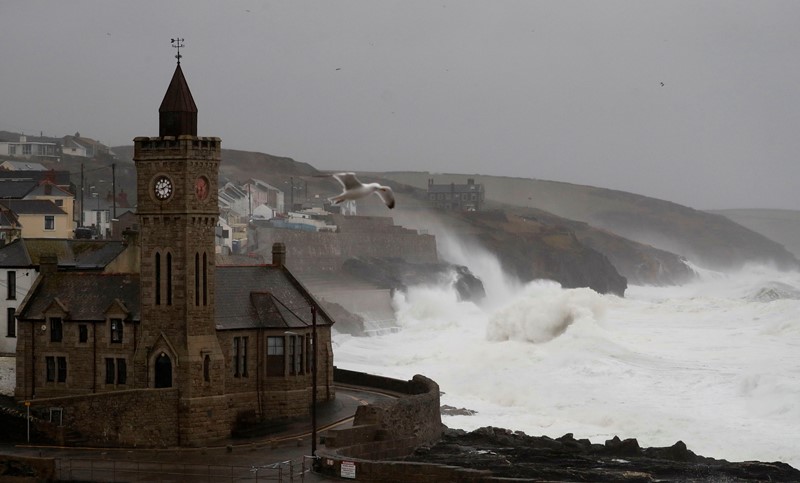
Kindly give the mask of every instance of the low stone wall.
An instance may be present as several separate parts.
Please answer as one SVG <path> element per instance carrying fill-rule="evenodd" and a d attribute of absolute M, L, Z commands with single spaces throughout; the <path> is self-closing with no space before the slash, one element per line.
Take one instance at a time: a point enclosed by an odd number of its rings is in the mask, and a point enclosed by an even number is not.
<path fill-rule="evenodd" d="M 408 455 L 420 446 L 434 443 L 441 437 L 442 427 L 440 412 L 440 397 L 438 384 L 424 376 L 416 375 L 409 381 L 405 381 L 335 368 L 334 381 L 338 384 L 346 384 L 389 391 L 400 395 L 398 399 L 381 401 L 358 407 L 354 419 L 353 427 L 337 430 L 329 430 L 324 438 L 325 448 L 316 452 L 320 457 L 318 471 L 324 474 L 338 476 L 342 474 L 342 463 L 356 465 L 357 481 L 478 481 L 444 478 L 440 465 L 429 465 L 409 463 L 410 467 L 405 468 L 404 463 L 381 461 L 390 458 L 396 458 Z M 464 471 L 472 476 L 475 472 L 452 467 L 453 471 Z"/>
<path fill-rule="evenodd" d="M 38 399 L 31 400 L 32 407 L 40 409 L 58 407 L 63 409 L 63 427 L 68 428 L 80 428 L 81 435 L 94 445 L 141 447 L 163 447 L 179 445 L 178 426 L 178 389 L 142 389 L 97 394 Z M 141 407 L 147 407 L 148 411 L 142 411 Z"/>

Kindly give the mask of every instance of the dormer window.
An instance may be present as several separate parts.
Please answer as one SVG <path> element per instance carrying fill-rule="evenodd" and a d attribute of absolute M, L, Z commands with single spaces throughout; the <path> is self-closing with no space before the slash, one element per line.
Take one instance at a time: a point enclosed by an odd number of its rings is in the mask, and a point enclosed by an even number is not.
<path fill-rule="evenodd" d="M 110 320 L 110 327 L 111 343 L 123 343 L 123 324 L 122 319 L 115 318 Z"/>

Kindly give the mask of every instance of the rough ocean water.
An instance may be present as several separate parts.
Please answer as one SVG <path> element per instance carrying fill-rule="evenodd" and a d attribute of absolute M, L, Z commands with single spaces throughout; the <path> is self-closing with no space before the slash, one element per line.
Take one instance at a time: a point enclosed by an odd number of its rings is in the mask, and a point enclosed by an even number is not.
<path fill-rule="evenodd" d="M 680 439 L 696 454 L 733 461 L 782 461 L 800 469 L 800 274 L 756 266 L 728 274 L 700 270 L 697 282 L 677 287 L 630 286 L 624 298 L 598 294 L 588 289 L 564 289 L 548 280 L 521 284 L 505 279 L 494 258 L 474 248 L 466 249 L 444 240 L 446 259 L 466 265 L 486 283 L 487 299 L 480 304 L 459 301 L 450 287 L 414 287 L 394 300 L 399 331 L 372 337 L 334 336 L 336 366 L 405 379 L 421 373 L 439 382 L 443 404 L 478 411 L 474 416 L 445 416 L 442 421 L 449 427 L 471 430 L 484 426 L 502 427 L 556 438 L 568 433 L 600 443 L 613 437 L 637 438 L 641 446 L 670 446 Z"/>

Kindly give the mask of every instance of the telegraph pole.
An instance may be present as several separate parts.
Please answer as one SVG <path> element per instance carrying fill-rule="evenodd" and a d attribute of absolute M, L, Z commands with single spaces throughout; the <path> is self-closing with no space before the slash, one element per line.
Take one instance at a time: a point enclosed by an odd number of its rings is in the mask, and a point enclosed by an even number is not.
<path fill-rule="evenodd" d="M 116 219 L 116 190 L 115 179 L 116 181 L 115 174 L 115 163 L 112 163 L 111 167 L 112 169 L 112 221 Z"/>
<path fill-rule="evenodd" d="M 80 208 L 81 212 L 80 217 L 80 226 L 83 227 L 84 225 L 84 186 L 85 182 L 84 173 L 84 163 L 81 163 L 81 175 L 80 198 Z"/>

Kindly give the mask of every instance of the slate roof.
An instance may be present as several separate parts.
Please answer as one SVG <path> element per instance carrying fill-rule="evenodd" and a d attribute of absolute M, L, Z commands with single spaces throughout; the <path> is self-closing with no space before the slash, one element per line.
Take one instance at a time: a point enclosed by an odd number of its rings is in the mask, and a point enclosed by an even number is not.
<path fill-rule="evenodd" d="M 51 200 L 29 200 L 16 199 L 12 200 L 6 200 L 0 201 L 1 204 L 18 215 L 23 214 L 39 214 L 66 215 L 65 211 L 58 207 Z"/>
<path fill-rule="evenodd" d="M 69 171 L 61 170 L 35 171 L 28 170 L 20 171 L 6 171 L 0 170 L 0 180 L 30 180 L 39 182 L 45 179 L 50 179 L 56 184 L 63 187 L 68 187 L 70 184 L 70 175 Z"/>
<path fill-rule="evenodd" d="M 10 169 L 16 171 L 19 170 L 47 171 L 45 170 L 49 169 L 40 163 L 25 161 L 13 161 L 10 160 L 2 162 L 12 168 Z"/>
<path fill-rule="evenodd" d="M 55 184 L 48 181 L 43 181 L 37 185 L 32 188 L 27 195 L 30 196 L 59 196 L 72 197 L 72 193 L 62 188 Z M 50 192 L 47 192 L 49 186 Z"/>
<path fill-rule="evenodd" d="M 232 266 L 218 266 L 216 270 L 216 322 L 218 330 L 262 328 L 282 329 L 305 328 L 312 326 L 311 304 L 317 307 L 317 326 L 328 326 L 333 324 L 333 319 L 324 311 L 300 282 L 295 279 L 287 269 L 268 265 Z"/>
<path fill-rule="evenodd" d="M 56 255 L 58 259 L 58 264 L 61 269 L 98 270 L 102 269 L 117 257 L 126 248 L 122 241 L 35 238 L 17 239 L 5 246 L 0 248 L 0 268 L 37 267 L 40 263 L 41 255 Z"/>
<path fill-rule="evenodd" d="M 37 181 L 25 179 L 22 180 L 0 179 L 0 198 L 5 199 L 22 199 L 37 186 Z"/>
<path fill-rule="evenodd" d="M 67 320 L 95 321 L 104 321 L 107 309 L 118 300 L 130 313 L 130 320 L 140 321 L 140 286 L 138 274 L 110 274 L 86 272 L 56 272 L 40 279 L 22 305 L 19 314 L 20 320 L 44 320 L 43 313 L 57 297 L 59 303 L 65 307 L 68 313 Z"/>

